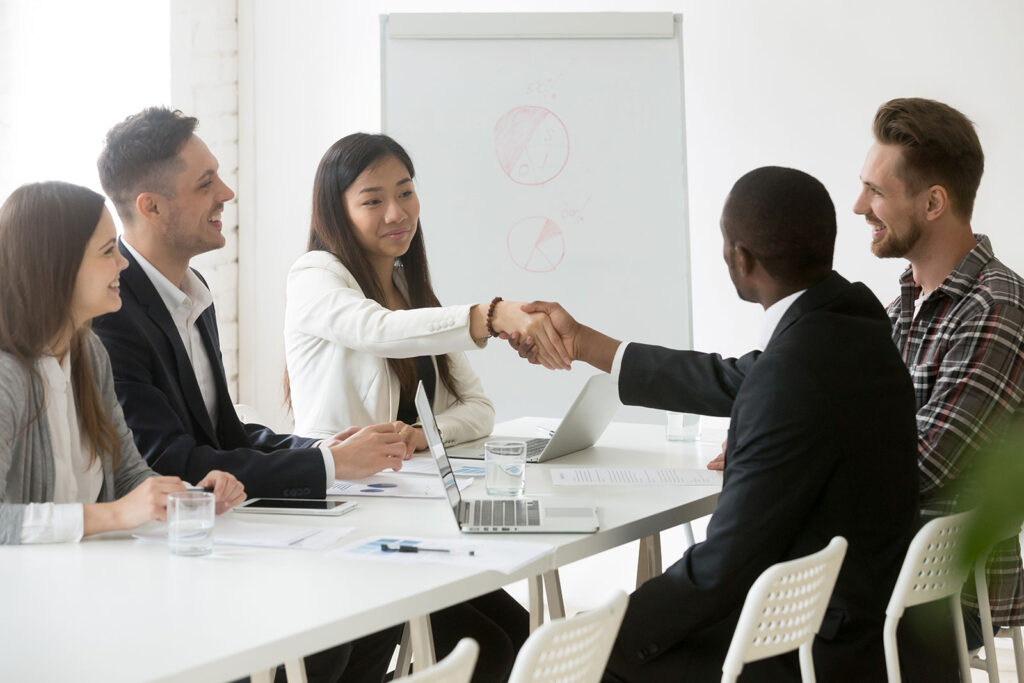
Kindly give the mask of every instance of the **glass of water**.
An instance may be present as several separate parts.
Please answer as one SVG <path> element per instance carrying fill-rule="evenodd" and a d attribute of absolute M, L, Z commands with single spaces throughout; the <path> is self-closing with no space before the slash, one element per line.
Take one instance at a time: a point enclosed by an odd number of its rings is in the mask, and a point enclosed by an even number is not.
<path fill-rule="evenodd" d="M 215 507 L 215 497 L 213 493 L 201 491 L 183 491 L 168 494 L 167 511 L 168 543 L 171 553 L 179 555 L 194 556 L 209 554 L 212 550 Z"/>
<path fill-rule="evenodd" d="M 670 441 L 698 441 L 701 437 L 701 420 L 699 415 L 686 413 L 679 413 L 667 411 L 666 432 L 666 439 Z"/>
<path fill-rule="evenodd" d="M 507 497 L 518 497 L 523 495 L 525 487 L 526 447 L 525 441 L 503 441 L 487 441 L 484 446 L 485 476 L 485 484 L 488 495 Z"/>

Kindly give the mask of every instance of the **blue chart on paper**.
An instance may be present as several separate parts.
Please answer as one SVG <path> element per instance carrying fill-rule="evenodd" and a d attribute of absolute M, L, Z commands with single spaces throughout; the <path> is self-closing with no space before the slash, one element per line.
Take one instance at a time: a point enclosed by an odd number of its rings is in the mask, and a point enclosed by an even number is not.
<path fill-rule="evenodd" d="M 420 545 L 421 541 L 412 539 L 403 539 L 395 537 L 388 538 L 380 537 L 371 540 L 351 550 L 351 552 L 362 554 L 379 554 L 392 555 L 393 553 L 382 551 L 381 545 L 386 543 L 389 547 L 410 546 Z"/>
<path fill-rule="evenodd" d="M 379 493 L 384 491 L 385 489 L 397 487 L 398 485 L 395 483 L 375 483 L 367 485 L 369 488 L 361 489 L 360 493 Z"/>

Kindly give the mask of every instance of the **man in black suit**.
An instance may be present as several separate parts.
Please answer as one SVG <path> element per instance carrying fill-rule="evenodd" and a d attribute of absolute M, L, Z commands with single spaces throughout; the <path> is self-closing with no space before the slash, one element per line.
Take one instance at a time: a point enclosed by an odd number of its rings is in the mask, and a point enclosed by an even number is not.
<path fill-rule="evenodd" d="M 93 328 L 109 351 L 118 399 L 141 454 L 155 471 L 198 482 L 212 469 L 228 470 L 243 482 L 250 497 L 323 498 L 335 478 L 365 477 L 388 467 L 399 469 L 407 446 L 391 424 L 349 429 L 317 444 L 313 439 L 277 433 L 259 424 L 243 424 L 236 415 L 227 387 L 212 296 L 200 275 L 188 266 L 192 256 L 224 246 L 220 212 L 235 195 L 218 176 L 218 162 L 194 131 L 198 120 L 164 108 L 149 108 L 112 127 L 97 165 L 102 185 L 124 223 L 124 235 L 118 246 L 130 265 L 120 276 L 122 307 L 118 312 L 95 319 Z M 345 645 L 305 658 L 311 680 L 336 680 L 343 670 L 347 681 L 381 681 L 399 633 L 393 629 Z"/>
<path fill-rule="evenodd" d="M 323 498 L 334 479 L 366 476 L 386 468 L 400 469 L 406 446 L 391 424 L 343 432 L 319 445 L 309 438 L 278 434 L 259 424 L 244 424 L 237 418 L 227 387 L 212 296 L 200 274 L 188 266 L 191 257 L 225 245 L 220 218 L 225 203 L 235 196 L 217 175 L 218 162 L 194 131 L 198 120 L 163 108 L 150 108 L 113 127 L 98 163 L 103 190 L 111 197 L 124 225 L 124 235 L 118 246 L 130 265 L 120 276 L 124 306 L 117 312 L 97 319 L 93 327 L 110 353 L 118 397 L 143 458 L 157 471 L 198 482 L 213 467 L 230 472 L 243 482 L 251 497 Z"/>
<path fill-rule="evenodd" d="M 769 167 L 749 172 L 735 184 L 725 204 L 721 221 L 725 260 L 740 298 L 765 307 L 765 349 L 736 359 L 634 343 L 624 344 L 576 322 L 558 304 L 536 303 L 525 309 L 549 312 L 571 356 L 618 376 L 620 398 L 627 404 L 731 418 L 724 486 L 704 541 L 690 548 L 678 562 L 634 591 L 608 665 L 609 681 L 713 680 L 718 677 L 746 593 L 759 574 L 772 564 L 816 552 L 839 534 L 850 542 L 844 563 L 813 650 L 818 678 L 829 681 L 885 680 L 882 637 L 885 608 L 917 521 L 916 438 L 912 386 L 890 338 L 886 311 L 864 285 L 847 281 L 831 269 L 836 226 L 834 207 L 824 187 L 811 176 L 792 169 Z M 741 681 L 799 680 L 796 653 L 746 665 Z M 915 653 L 900 652 L 906 662 Z"/>

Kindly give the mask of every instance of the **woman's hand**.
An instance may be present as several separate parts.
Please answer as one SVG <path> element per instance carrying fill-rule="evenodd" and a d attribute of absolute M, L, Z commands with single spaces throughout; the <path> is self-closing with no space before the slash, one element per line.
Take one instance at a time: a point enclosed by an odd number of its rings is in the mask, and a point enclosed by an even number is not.
<path fill-rule="evenodd" d="M 166 521 L 167 494 L 174 492 L 183 491 L 187 488 L 180 478 L 172 476 L 162 476 L 146 479 L 128 494 L 110 504 L 113 515 L 113 529 L 132 529 L 153 520 Z"/>
<path fill-rule="evenodd" d="M 536 306 L 512 302 L 501 301 L 495 307 L 492 323 L 494 329 L 506 338 L 515 334 L 535 350 L 535 360 L 548 369 L 570 369 L 572 357 L 571 352 L 549 315 Z"/>
<path fill-rule="evenodd" d="M 242 483 L 232 474 L 216 470 L 212 470 L 196 485 L 200 487 L 213 486 L 216 503 L 216 514 L 220 514 L 244 501 L 246 497 Z"/>

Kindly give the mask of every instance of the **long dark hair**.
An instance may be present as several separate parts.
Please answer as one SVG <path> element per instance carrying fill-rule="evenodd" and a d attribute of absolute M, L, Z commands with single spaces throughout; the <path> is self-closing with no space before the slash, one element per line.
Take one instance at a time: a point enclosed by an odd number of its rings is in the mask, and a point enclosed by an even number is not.
<path fill-rule="evenodd" d="M 405 165 L 411 179 L 415 177 L 413 163 L 404 148 L 390 137 L 380 134 L 355 133 L 338 140 L 326 151 L 319 164 L 314 181 L 312 216 L 307 251 L 322 250 L 333 254 L 353 275 L 365 294 L 381 305 L 387 307 L 383 286 L 358 242 L 343 203 L 343 193 L 367 168 L 388 157 L 393 157 Z M 421 222 L 418 220 L 415 234 L 406 253 L 400 258 L 409 292 L 410 308 L 440 307 L 440 303 L 432 288 Z M 404 395 L 413 395 L 417 376 L 413 358 L 390 358 L 386 360 L 399 379 Z M 442 383 L 457 400 L 463 400 L 452 375 L 450 357 L 441 354 L 437 359 L 438 374 Z"/>
<path fill-rule="evenodd" d="M 51 352 L 49 345 L 73 324 L 71 305 L 77 276 L 88 243 L 95 232 L 104 207 L 104 196 L 84 187 L 62 182 L 53 181 L 26 185 L 15 190 L 0 208 L 0 349 L 16 358 L 35 380 L 40 380 L 34 361 Z M 88 439 L 92 462 L 103 453 L 110 454 L 112 466 L 116 468 L 120 452 L 118 435 L 99 395 L 95 374 L 85 350 L 86 325 L 72 333 L 69 348 L 74 396 L 81 423 Z M 27 425 L 40 417 L 43 407 L 41 403 Z M 14 435 L 0 435 L 5 440 Z"/>

